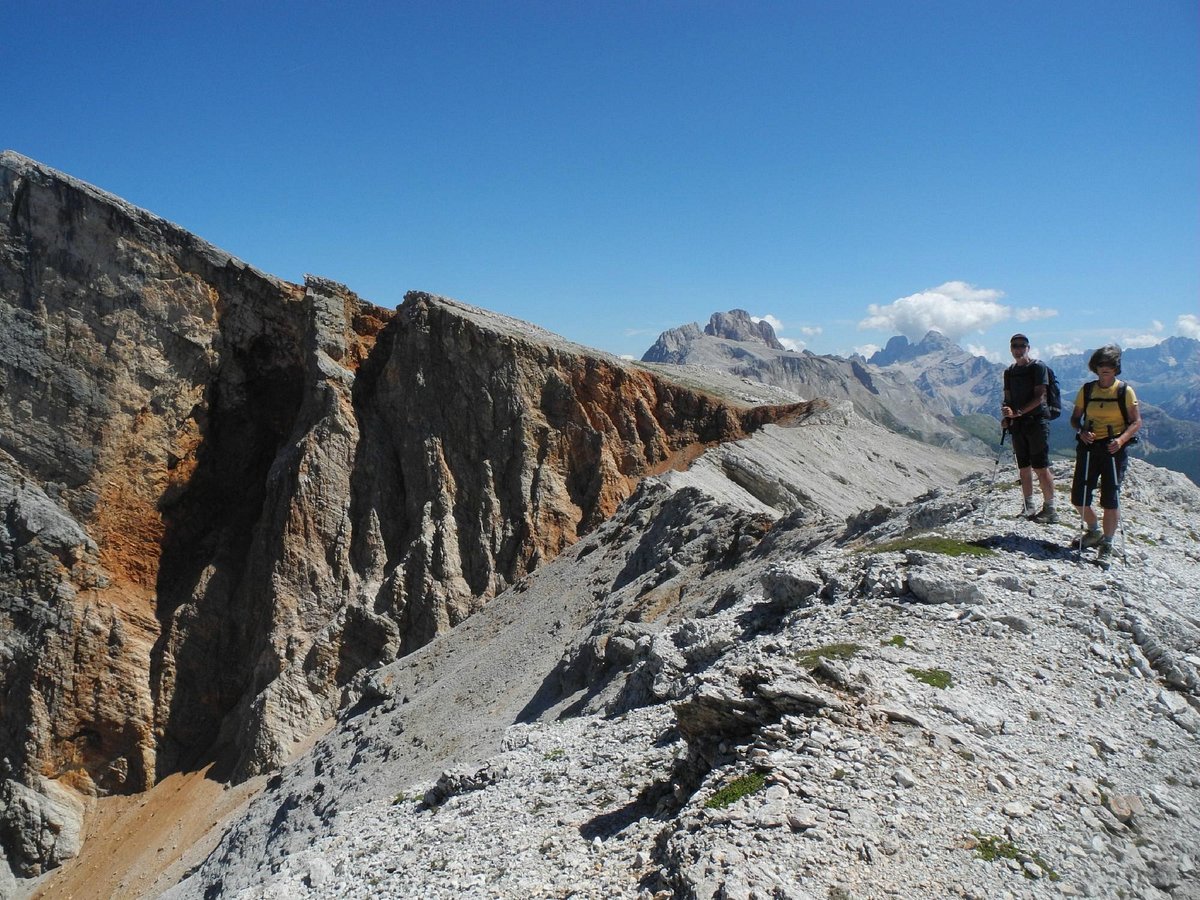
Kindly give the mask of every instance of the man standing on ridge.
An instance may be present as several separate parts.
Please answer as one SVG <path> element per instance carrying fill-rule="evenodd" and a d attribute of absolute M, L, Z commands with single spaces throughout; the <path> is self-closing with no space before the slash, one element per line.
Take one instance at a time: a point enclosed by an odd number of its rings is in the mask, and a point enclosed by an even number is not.
<path fill-rule="evenodd" d="M 1010 338 L 1010 351 L 1015 362 L 1004 371 L 1003 382 L 1002 427 L 1012 435 L 1012 444 L 1019 472 L 1023 503 L 1019 516 L 1045 524 L 1057 523 L 1053 480 L 1049 468 L 1049 426 L 1046 399 L 1049 380 L 1046 365 L 1029 356 L 1029 339 L 1019 332 Z M 1042 510 L 1037 511 L 1033 499 L 1033 473 L 1037 475 L 1043 498 Z"/>

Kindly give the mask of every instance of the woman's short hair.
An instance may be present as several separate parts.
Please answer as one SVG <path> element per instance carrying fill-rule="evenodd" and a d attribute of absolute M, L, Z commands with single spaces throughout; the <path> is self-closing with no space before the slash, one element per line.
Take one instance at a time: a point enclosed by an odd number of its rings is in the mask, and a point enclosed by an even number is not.
<path fill-rule="evenodd" d="M 1114 367 L 1117 375 L 1121 374 L 1121 362 L 1122 352 L 1118 345 L 1110 344 L 1095 350 L 1089 359 L 1088 368 L 1094 373 L 1098 373 L 1098 367 Z"/>

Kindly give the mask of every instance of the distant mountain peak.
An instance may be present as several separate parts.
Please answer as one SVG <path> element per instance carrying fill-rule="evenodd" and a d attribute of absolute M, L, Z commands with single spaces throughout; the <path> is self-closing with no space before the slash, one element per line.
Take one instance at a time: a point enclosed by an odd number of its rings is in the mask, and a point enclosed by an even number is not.
<path fill-rule="evenodd" d="M 779 341 L 771 324 L 764 319 L 754 320 L 746 310 L 734 309 L 727 312 L 718 312 L 713 314 L 704 330 L 707 335 L 741 342 L 760 343 L 777 350 L 785 349 Z"/>
<path fill-rule="evenodd" d="M 918 358 L 932 353 L 961 352 L 961 348 L 939 331 L 930 329 L 918 343 L 911 343 L 905 335 L 892 336 L 882 350 L 876 351 L 870 358 L 869 363 L 878 366 L 885 366 Z"/>
<path fill-rule="evenodd" d="M 958 349 L 956 344 L 938 330 L 929 330 L 917 345 L 917 347 L 924 347 L 932 349 Z"/>

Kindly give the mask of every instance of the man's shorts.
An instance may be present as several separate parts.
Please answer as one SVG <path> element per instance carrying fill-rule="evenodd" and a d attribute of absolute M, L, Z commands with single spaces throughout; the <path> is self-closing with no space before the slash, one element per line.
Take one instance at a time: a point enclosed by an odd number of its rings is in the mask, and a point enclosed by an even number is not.
<path fill-rule="evenodd" d="M 1013 448 L 1018 468 L 1031 467 L 1037 469 L 1047 468 L 1049 464 L 1049 422 L 1042 418 L 1018 425 L 1011 430 Z"/>

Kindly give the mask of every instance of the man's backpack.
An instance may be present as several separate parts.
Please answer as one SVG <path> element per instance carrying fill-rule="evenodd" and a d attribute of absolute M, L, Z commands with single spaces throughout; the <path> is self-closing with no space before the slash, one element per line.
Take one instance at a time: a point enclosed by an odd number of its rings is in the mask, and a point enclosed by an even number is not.
<path fill-rule="evenodd" d="M 1059 418 L 1062 412 L 1061 393 L 1059 382 L 1053 370 L 1048 365 L 1044 364 L 1047 372 L 1047 386 L 1045 400 L 1048 411 L 1047 418 L 1051 420 Z M 1121 410 L 1124 412 L 1123 398 Z"/>
<path fill-rule="evenodd" d="M 1062 412 L 1061 391 L 1058 379 L 1050 366 L 1040 361 L 1034 361 L 1045 368 L 1047 377 L 1046 393 L 1044 400 L 1047 411 L 1046 418 L 1050 420 L 1059 418 Z M 1010 366 L 1004 372 L 1005 390 L 1011 392 L 1009 380 L 1014 367 Z"/>
<path fill-rule="evenodd" d="M 1130 419 L 1127 408 L 1126 394 L 1127 384 L 1118 380 L 1116 396 L 1119 409 L 1126 426 L 1130 425 Z M 1090 403 L 1093 389 L 1098 382 L 1092 381 L 1084 384 L 1083 388 L 1084 396 L 1084 415 L 1086 416 L 1087 408 Z M 1136 435 L 1126 443 L 1131 444 L 1140 442 Z"/>

